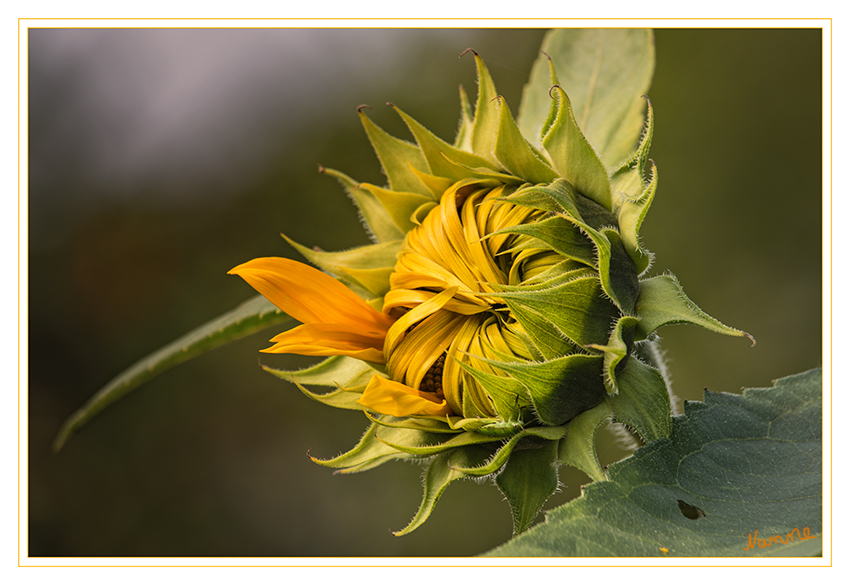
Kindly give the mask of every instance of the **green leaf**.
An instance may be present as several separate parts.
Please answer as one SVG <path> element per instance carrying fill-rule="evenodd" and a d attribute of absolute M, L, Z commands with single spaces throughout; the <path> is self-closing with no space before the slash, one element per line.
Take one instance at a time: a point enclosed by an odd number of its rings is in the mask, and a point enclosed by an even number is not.
<path fill-rule="evenodd" d="M 54 442 L 53 449 L 59 451 L 70 436 L 106 407 L 143 383 L 170 368 L 218 346 L 261 330 L 271 325 L 283 323 L 289 325 L 296 322 L 261 296 L 257 296 L 225 314 L 197 328 L 139 361 L 118 375 L 92 397 L 88 402 L 65 421 Z"/>
<path fill-rule="evenodd" d="M 547 54 L 551 57 L 560 85 L 570 97 L 577 122 L 583 133 L 607 167 L 611 167 L 625 159 L 632 153 L 640 137 L 643 124 L 643 103 L 641 96 L 648 92 L 654 70 L 655 50 L 651 31 L 646 29 L 557 29 L 546 34 L 541 50 L 545 53 L 538 58 L 532 69 L 529 81 L 524 90 L 518 117 L 518 123 L 523 135 L 532 140 L 536 140 L 550 112 L 551 102 L 549 91 L 553 84 Z"/>
<path fill-rule="evenodd" d="M 546 501 L 558 489 L 558 475 L 555 463 L 557 458 L 558 442 L 548 441 L 541 448 L 514 450 L 503 470 L 496 478 L 496 484 L 505 496 L 511 508 L 513 520 L 513 529 L 514 535 L 524 532 L 536 518 Z"/>
<path fill-rule="evenodd" d="M 821 373 L 819 369 L 778 380 L 772 389 L 746 389 L 743 395 L 706 392 L 704 402 L 686 403 L 684 416 L 675 417 L 672 436 L 639 449 L 632 457 L 608 467 L 609 481 L 595 482 L 586 488 L 583 496 L 548 513 L 546 521 L 487 554 L 497 556 L 601 557 L 606 556 L 679 556 L 817 556 L 821 554 L 822 511 L 821 434 Z"/>

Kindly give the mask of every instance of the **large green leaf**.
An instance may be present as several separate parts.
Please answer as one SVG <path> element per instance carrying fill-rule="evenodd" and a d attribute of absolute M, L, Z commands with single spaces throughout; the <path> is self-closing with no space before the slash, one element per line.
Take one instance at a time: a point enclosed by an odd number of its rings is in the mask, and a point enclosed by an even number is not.
<path fill-rule="evenodd" d="M 778 380 L 772 389 L 746 389 L 743 395 L 705 392 L 705 402 L 686 403 L 684 416 L 674 417 L 672 437 L 651 443 L 627 459 L 609 467 L 608 480 L 591 483 L 581 497 L 548 513 L 546 521 L 487 554 L 494 556 L 570 556 L 581 557 L 630 556 L 819 556 L 822 544 L 821 373 L 818 369 Z"/>
<path fill-rule="evenodd" d="M 257 296 L 225 314 L 195 329 L 139 361 L 115 377 L 64 423 L 54 442 L 54 449 L 59 450 L 72 434 L 103 409 L 143 383 L 170 368 L 211 349 L 284 321 L 295 322 L 262 296 Z"/>
<path fill-rule="evenodd" d="M 541 49 L 553 60 L 559 84 L 570 98 L 576 122 L 605 165 L 611 167 L 627 158 L 637 145 L 643 126 L 645 103 L 640 97 L 648 92 L 654 70 L 655 53 L 652 32 L 647 29 L 558 29 L 547 33 Z M 550 90 L 552 83 L 548 59 L 543 54 L 535 63 L 524 92 L 518 118 L 518 125 L 524 136 L 534 144 L 540 144 L 542 128 L 550 113 L 552 101 Z"/>

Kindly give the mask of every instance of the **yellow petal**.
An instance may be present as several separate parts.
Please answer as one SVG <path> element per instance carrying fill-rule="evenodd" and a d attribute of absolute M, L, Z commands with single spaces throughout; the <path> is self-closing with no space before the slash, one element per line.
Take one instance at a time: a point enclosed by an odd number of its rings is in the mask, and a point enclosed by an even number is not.
<path fill-rule="evenodd" d="M 440 416 L 454 414 L 445 401 L 435 402 L 432 395 L 418 391 L 406 385 L 391 380 L 375 374 L 367 386 L 358 402 L 365 407 L 380 413 L 398 417 L 414 415 Z"/>
<path fill-rule="evenodd" d="M 329 356 L 342 355 L 376 363 L 384 363 L 383 349 L 384 336 L 366 335 L 361 331 L 336 324 L 310 323 L 302 325 L 278 335 L 271 339 L 276 345 L 262 351 L 266 353 L 288 353 L 315 356 Z"/>
<path fill-rule="evenodd" d="M 365 333 L 378 335 L 385 332 L 393 322 L 391 318 L 374 309 L 344 285 L 332 277 L 303 263 L 283 258 L 257 258 L 234 268 L 228 273 L 238 275 L 280 309 L 303 323 L 318 323 L 337 324 L 359 329 Z"/>

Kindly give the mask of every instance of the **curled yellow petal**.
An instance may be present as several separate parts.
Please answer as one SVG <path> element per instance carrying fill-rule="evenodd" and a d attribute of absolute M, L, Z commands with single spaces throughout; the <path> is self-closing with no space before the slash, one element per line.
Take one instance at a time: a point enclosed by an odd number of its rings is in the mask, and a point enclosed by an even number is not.
<path fill-rule="evenodd" d="M 370 381 L 358 402 L 365 407 L 380 413 L 392 416 L 401 417 L 414 415 L 437 416 L 451 415 L 452 411 L 445 400 L 436 403 L 436 395 L 418 391 L 401 383 L 390 380 L 379 375 L 375 375 Z"/>
<path fill-rule="evenodd" d="M 268 353 L 288 353 L 315 356 L 330 356 L 341 355 L 376 363 L 384 364 L 383 345 L 384 337 L 380 335 L 365 335 L 357 330 L 352 330 L 336 324 L 312 323 L 302 325 L 278 335 L 270 340 L 276 345 L 261 351 Z"/>
<path fill-rule="evenodd" d="M 303 323 L 322 323 L 342 325 L 368 334 L 383 335 L 394 320 L 369 306 L 363 299 L 332 277 L 303 263 L 284 258 L 270 257 L 254 259 L 234 268 L 227 273 L 238 275 L 280 309 Z"/>

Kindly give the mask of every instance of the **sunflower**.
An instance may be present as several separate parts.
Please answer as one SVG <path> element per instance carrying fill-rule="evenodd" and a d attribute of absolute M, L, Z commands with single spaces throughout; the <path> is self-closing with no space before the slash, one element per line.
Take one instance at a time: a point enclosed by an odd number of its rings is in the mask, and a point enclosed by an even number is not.
<path fill-rule="evenodd" d="M 415 144 L 390 136 L 357 109 L 389 182 L 385 187 L 358 182 L 335 170 L 321 169 L 341 182 L 359 209 L 375 243 L 346 252 L 321 252 L 290 241 L 318 269 L 286 258 L 256 258 L 231 270 L 302 325 L 275 336 L 266 352 L 328 357 L 319 365 L 298 372 L 268 370 L 299 385 L 307 395 L 330 406 L 364 411 L 372 423 L 357 446 L 337 458 L 315 461 L 346 473 L 362 471 L 396 458 L 427 462 L 424 500 L 413 522 L 396 534 L 407 534 L 425 521 L 448 483 L 462 478 L 493 476 L 511 505 L 516 533 L 526 529 L 557 485 L 557 465 L 575 465 L 594 479 L 605 479 L 593 446 L 595 429 L 608 418 L 628 426 L 647 442 L 669 434 L 671 410 L 667 386 L 656 362 L 653 342 L 657 328 L 674 323 L 693 323 L 727 335 L 746 336 L 704 314 L 685 295 L 672 274 L 644 278 L 653 258 L 640 244 L 638 232 L 658 186 L 655 165 L 645 174 L 653 126 L 652 108 L 646 101 L 646 125 L 634 152 L 620 164 L 608 169 L 581 131 L 551 62 L 550 113 L 534 144 L 523 136 L 508 106 L 498 93 L 483 60 L 475 54 L 480 89 L 474 113 L 462 89 L 460 130 L 453 145 L 443 141 L 394 105 L 415 139 Z M 310 383 L 337 387 L 327 394 L 317 394 L 304 387 Z"/>

